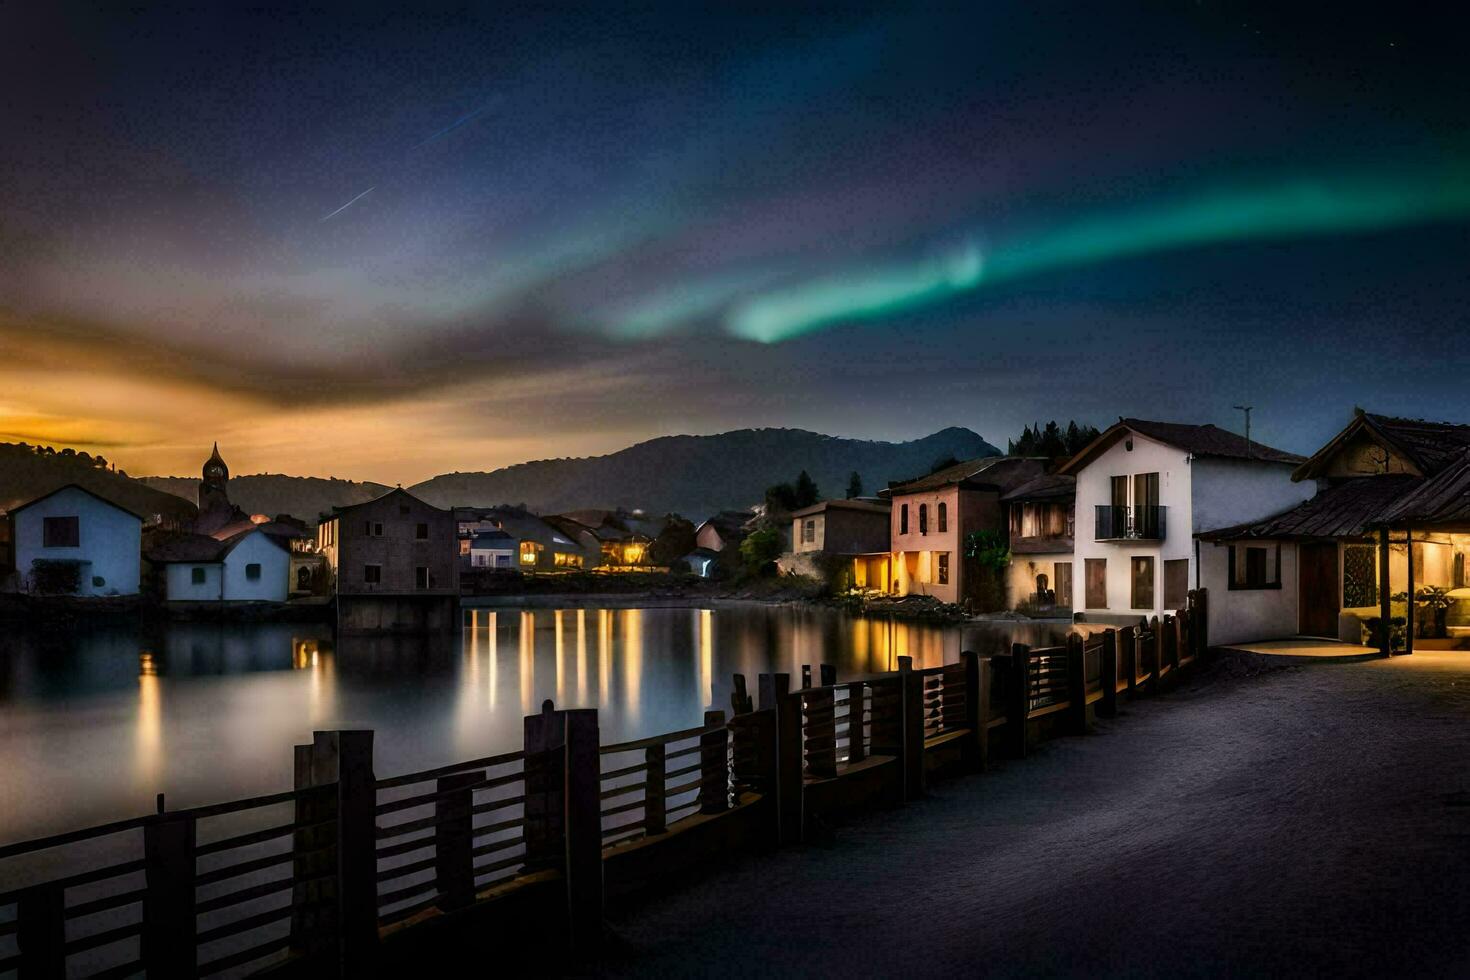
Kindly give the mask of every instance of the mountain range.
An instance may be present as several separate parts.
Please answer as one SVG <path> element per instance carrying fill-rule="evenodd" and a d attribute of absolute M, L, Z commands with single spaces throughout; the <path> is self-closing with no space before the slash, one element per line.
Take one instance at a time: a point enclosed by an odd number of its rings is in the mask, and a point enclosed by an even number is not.
<path fill-rule="evenodd" d="M 891 442 L 840 438 L 800 429 L 778 428 L 744 429 L 706 436 L 681 435 L 655 438 L 607 455 L 525 462 L 487 472 L 458 472 L 439 475 L 406 489 L 440 507 L 521 504 L 540 514 L 592 508 L 640 508 L 652 514 L 677 513 L 698 520 L 723 509 L 744 509 L 761 502 L 767 486 L 794 480 L 803 469 L 812 475 L 823 497 L 843 496 L 851 473 L 857 471 L 869 495 L 893 482 L 927 474 L 938 460 L 998 455 L 1001 451 L 968 428 L 950 427 L 913 441 Z M 229 482 L 231 500 L 249 512 L 271 515 L 286 513 L 311 521 L 333 507 L 359 502 L 391 489 L 382 484 L 270 474 L 234 476 Z M 193 501 L 199 481 L 194 477 L 142 477 L 143 485 Z"/>

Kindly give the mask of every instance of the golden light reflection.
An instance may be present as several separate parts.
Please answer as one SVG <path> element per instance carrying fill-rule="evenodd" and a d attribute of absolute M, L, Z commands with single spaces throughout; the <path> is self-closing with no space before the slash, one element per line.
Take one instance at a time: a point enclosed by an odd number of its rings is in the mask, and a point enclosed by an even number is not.
<path fill-rule="evenodd" d="M 625 687 L 624 696 L 625 708 L 629 722 L 636 725 L 640 719 L 643 646 L 643 621 L 641 609 L 628 609 L 622 611 L 624 622 L 623 634 L 625 663 L 624 678 Z"/>
<path fill-rule="evenodd" d="M 494 611 L 487 613 L 487 623 L 485 628 L 488 632 L 488 681 L 489 707 L 493 710 L 497 704 L 498 682 L 498 644 L 497 615 Z"/>
<path fill-rule="evenodd" d="M 555 670 L 555 699 L 558 704 L 564 704 L 566 696 L 564 678 L 564 643 L 562 617 L 562 611 L 558 609 L 553 612 L 554 624 Z"/>
<path fill-rule="evenodd" d="M 699 632 L 699 666 L 701 695 L 703 699 L 703 705 L 707 708 L 713 708 L 713 658 L 712 609 L 701 609 L 698 616 Z"/>
<path fill-rule="evenodd" d="M 585 629 L 585 609 L 577 609 L 577 702 L 580 707 L 587 703 L 587 647 Z"/>
<path fill-rule="evenodd" d="M 139 697 L 135 741 L 135 774 L 139 783 L 155 787 L 159 784 L 163 765 L 163 745 L 161 684 L 155 659 L 151 652 L 144 651 L 139 654 Z"/>
<path fill-rule="evenodd" d="M 611 655 L 612 619 L 610 610 L 599 608 L 598 637 L 599 692 L 599 707 L 608 708 L 610 699 Z"/>
<path fill-rule="evenodd" d="M 534 613 L 524 610 L 520 615 L 519 630 L 519 669 L 521 704 L 522 712 L 528 715 L 532 713 L 535 700 L 534 656 L 535 628 Z"/>

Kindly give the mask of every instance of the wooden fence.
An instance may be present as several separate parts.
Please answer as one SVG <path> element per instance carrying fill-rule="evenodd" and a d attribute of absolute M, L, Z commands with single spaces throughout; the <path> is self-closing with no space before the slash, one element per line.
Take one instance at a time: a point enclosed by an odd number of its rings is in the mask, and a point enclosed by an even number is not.
<path fill-rule="evenodd" d="M 596 710 L 556 710 L 550 701 L 525 721 L 522 750 L 382 779 L 374 777 L 372 731 L 316 732 L 312 744 L 295 747 L 295 788 L 275 795 L 184 810 L 167 810 L 161 795 L 155 814 L 0 848 L 3 880 L 30 879 L 0 894 L 0 972 L 30 977 L 237 976 L 268 968 L 353 977 L 375 974 L 383 949 L 419 934 L 417 925 L 513 901 L 552 881 L 568 947 L 592 949 L 600 934 L 606 889 L 645 885 L 675 864 L 804 838 L 818 821 L 862 805 L 917 799 L 935 774 L 982 770 L 999 754 L 1020 758 L 1046 733 L 1085 733 L 1093 716 L 1112 716 L 1120 696 L 1165 692 L 1207 649 L 1205 592 L 1199 591 L 1178 614 L 1041 649 L 1016 644 L 1008 657 L 963 653 L 959 662 L 917 671 L 904 656 L 896 672 L 844 682 L 825 664 L 814 687 L 808 667 L 795 691 L 787 674 L 760 675 L 758 708 L 737 674 L 731 715 L 710 710 L 699 727 L 612 745 L 600 745 Z M 1004 753 L 994 750 L 993 733 L 1004 735 Z"/>

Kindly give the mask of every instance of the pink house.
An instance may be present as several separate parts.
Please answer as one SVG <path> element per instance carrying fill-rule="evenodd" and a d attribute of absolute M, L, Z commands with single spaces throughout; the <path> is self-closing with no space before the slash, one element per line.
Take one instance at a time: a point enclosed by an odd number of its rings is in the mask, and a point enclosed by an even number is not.
<path fill-rule="evenodd" d="M 999 456 L 975 458 L 881 492 L 892 500 L 890 582 L 887 590 L 896 595 L 923 594 L 951 603 L 960 603 L 967 595 L 962 561 L 966 537 L 976 531 L 987 530 L 1006 535 L 1006 509 L 1000 499 L 1005 493 L 1044 473 L 1045 460 Z"/>

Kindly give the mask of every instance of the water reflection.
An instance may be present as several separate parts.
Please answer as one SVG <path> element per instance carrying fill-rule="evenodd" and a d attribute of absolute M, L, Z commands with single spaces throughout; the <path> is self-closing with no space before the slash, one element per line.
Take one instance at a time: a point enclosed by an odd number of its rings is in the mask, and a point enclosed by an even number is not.
<path fill-rule="evenodd" d="M 616 741 L 697 725 L 708 708 L 728 709 L 733 674 L 784 671 L 799 679 L 802 664 L 834 663 L 843 679 L 894 669 L 899 655 L 912 655 L 919 667 L 954 661 L 961 650 L 1004 651 L 1011 641 L 1055 642 L 1057 633 L 1045 627 L 939 627 L 847 616 L 836 611 L 793 606 L 730 605 L 715 608 L 585 609 L 467 609 L 460 636 L 359 636 L 335 638 L 325 626 L 177 624 L 161 627 L 113 627 L 61 634 L 10 632 L 0 643 L 0 842 L 146 812 L 159 791 L 176 807 L 277 791 L 291 784 L 291 748 L 319 728 L 362 727 L 376 729 L 376 766 L 382 776 L 518 747 L 523 719 L 550 696 L 563 707 L 597 707 L 604 740 Z"/>

